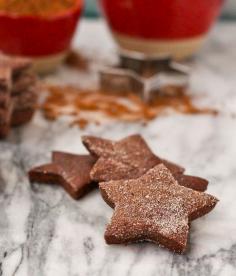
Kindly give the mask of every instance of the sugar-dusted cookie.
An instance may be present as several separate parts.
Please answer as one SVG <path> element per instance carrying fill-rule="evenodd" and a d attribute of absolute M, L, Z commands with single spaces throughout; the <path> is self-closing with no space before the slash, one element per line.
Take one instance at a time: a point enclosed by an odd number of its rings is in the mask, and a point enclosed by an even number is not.
<path fill-rule="evenodd" d="M 86 136 L 82 137 L 83 143 L 91 154 L 98 158 L 98 160 L 93 168 L 91 172 L 91 178 L 94 180 L 99 182 L 104 181 L 127 179 L 134 179 L 140 177 L 152 168 L 161 163 L 171 170 L 172 174 L 179 180 L 179 184 L 188 187 L 201 191 L 205 191 L 207 189 L 208 181 L 198 178 L 193 177 L 189 178 L 190 177 L 185 178 L 184 174 L 184 168 L 171 162 L 158 157 L 152 152 L 143 138 L 139 135 L 133 135 L 116 142 L 109 140 L 91 136 Z"/>
<path fill-rule="evenodd" d="M 61 185 L 74 199 L 79 199 L 88 191 L 94 186 L 94 182 L 90 179 L 90 172 L 95 162 L 94 158 L 88 155 L 78 155 L 60 152 L 53 152 L 52 157 L 52 163 L 37 167 L 30 170 L 29 174 L 29 178 L 31 182 L 45 183 Z"/>
<path fill-rule="evenodd" d="M 13 57 L 5 55 L 2 53 L 0 53 L 0 139 L 6 138 L 10 131 L 12 126 L 19 126 L 23 124 L 28 123 L 32 118 L 35 112 L 37 103 L 39 87 L 38 87 L 36 75 L 32 71 L 32 62 L 28 59 L 23 58 L 19 57 Z"/>
<path fill-rule="evenodd" d="M 99 184 L 103 198 L 111 207 L 115 208 L 113 216 L 110 223 L 107 227 L 105 234 L 105 239 L 108 244 L 126 244 L 134 242 L 149 241 L 156 243 L 173 251 L 181 253 L 185 251 L 189 232 L 189 222 L 204 215 L 213 209 L 218 201 L 215 197 L 202 192 L 198 192 L 180 185 L 174 178 L 171 172 L 162 164 L 155 166 L 155 167 L 139 178 L 130 180 L 123 180 L 104 182 Z"/>

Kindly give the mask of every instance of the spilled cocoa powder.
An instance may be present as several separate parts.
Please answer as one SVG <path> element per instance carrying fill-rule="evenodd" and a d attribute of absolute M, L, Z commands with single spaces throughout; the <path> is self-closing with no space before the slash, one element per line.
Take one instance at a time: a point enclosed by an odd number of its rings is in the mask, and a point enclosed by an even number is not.
<path fill-rule="evenodd" d="M 171 110 L 185 114 L 208 114 L 215 115 L 219 114 L 216 110 L 208 108 L 199 108 L 193 104 L 193 100 L 186 88 L 182 87 L 167 86 L 157 93 L 149 103 L 145 103 L 139 96 L 131 92 L 121 94 L 117 94 L 99 91 L 82 90 L 78 88 L 67 86 L 54 86 L 46 85 L 47 95 L 44 102 L 40 107 L 45 117 L 50 120 L 55 120 L 61 116 L 70 116 L 72 119 L 72 124 L 78 126 L 83 129 L 90 123 L 101 123 L 97 114 L 100 114 L 104 118 L 129 122 L 141 122 L 145 123 Z"/>
<path fill-rule="evenodd" d="M 72 8 L 76 4 L 75 0 L 59 0 L 55 1 L 41 0 L 0 0 L 0 11 L 6 12 L 11 14 L 24 15 L 29 15 L 47 17 L 54 16 L 58 14 L 62 13 Z"/>

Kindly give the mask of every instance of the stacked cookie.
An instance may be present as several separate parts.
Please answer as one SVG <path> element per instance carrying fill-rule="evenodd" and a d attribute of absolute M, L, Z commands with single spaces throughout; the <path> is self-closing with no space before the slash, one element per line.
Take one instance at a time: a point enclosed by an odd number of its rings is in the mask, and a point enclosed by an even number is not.
<path fill-rule="evenodd" d="M 134 135 L 117 142 L 95 137 L 87 136 L 82 139 L 85 146 L 91 154 L 86 156 L 57 152 L 52 153 L 52 163 L 31 169 L 29 173 L 30 182 L 38 182 L 60 184 L 73 198 L 77 199 L 84 195 L 95 183 L 99 183 L 100 191 L 106 203 L 114 209 L 114 213 L 105 233 L 105 239 L 108 244 L 125 244 L 133 242 L 150 241 L 165 247 L 175 252 L 181 253 L 186 251 L 190 222 L 208 213 L 214 208 L 218 201 L 215 197 L 205 193 L 208 185 L 208 181 L 199 177 L 186 175 L 185 169 L 180 166 L 159 157 L 154 154 L 140 135 Z"/>
<path fill-rule="evenodd" d="M 11 91 L 10 93 L 11 85 L 11 73 L 9 69 L 10 68 L 0 67 L 0 138 L 4 137 L 8 134 L 10 125 L 12 112 L 13 108 L 13 104 L 11 100 Z"/>
<path fill-rule="evenodd" d="M 31 70 L 31 62 L 26 59 L 15 57 L 11 57 L 1 54 L 0 55 L 0 138 L 5 138 L 8 134 L 11 128 L 15 126 L 19 126 L 28 122 L 31 120 L 35 111 L 37 100 L 37 79 L 35 75 Z"/>

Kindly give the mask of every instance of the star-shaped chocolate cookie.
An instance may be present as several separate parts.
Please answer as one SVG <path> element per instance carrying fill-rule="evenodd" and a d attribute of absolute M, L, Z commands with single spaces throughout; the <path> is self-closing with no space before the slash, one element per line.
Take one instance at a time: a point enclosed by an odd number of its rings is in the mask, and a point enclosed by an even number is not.
<path fill-rule="evenodd" d="M 61 185 L 74 199 L 79 199 L 94 186 L 94 182 L 90 179 L 90 172 L 92 168 L 95 163 L 95 158 L 89 155 L 76 155 L 67 153 L 59 152 L 52 152 L 52 163 L 44 165 L 31 169 L 29 173 L 29 178 L 31 182 L 55 184 Z"/>
<path fill-rule="evenodd" d="M 179 182 L 179 184 L 200 191 L 205 191 L 208 185 L 208 181 L 198 177 L 183 175 L 185 169 L 171 162 L 160 158 L 152 153 L 152 152 L 143 138 L 139 135 L 133 135 L 116 142 L 109 140 L 91 136 L 86 136 L 82 137 L 83 143 L 90 153 L 98 159 L 90 174 L 91 178 L 95 181 L 100 182 L 105 181 L 127 179 L 134 179 L 139 177 L 146 173 L 149 170 L 159 164 L 164 164 L 172 173 Z"/>
<path fill-rule="evenodd" d="M 123 180 L 104 182 L 99 184 L 103 198 L 111 207 L 115 208 L 113 216 L 110 223 L 107 227 L 105 234 L 105 239 L 108 244 L 125 244 L 133 242 L 150 241 L 165 247 L 175 252 L 181 253 L 185 251 L 189 232 L 189 222 L 204 215 L 213 209 L 218 201 L 215 197 L 202 192 L 198 192 L 180 185 L 174 178 L 171 172 L 162 164 L 155 166 L 155 167 L 139 178 L 130 180 Z"/>

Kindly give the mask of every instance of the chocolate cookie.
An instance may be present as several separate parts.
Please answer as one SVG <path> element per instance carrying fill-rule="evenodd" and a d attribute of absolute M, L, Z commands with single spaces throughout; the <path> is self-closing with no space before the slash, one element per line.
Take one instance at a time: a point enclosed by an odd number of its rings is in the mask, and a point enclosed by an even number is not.
<path fill-rule="evenodd" d="M 13 95 L 21 93 L 23 90 L 23 92 L 33 86 L 34 86 L 37 80 L 36 75 L 31 72 L 26 71 L 21 74 L 17 74 L 19 75 L 14 78 L 14 84 L 12 88 L 12 93 Z"/>
<path fill-rule="evenodd" d="M 31 182 L 47 183 L 60 185 L 75 199 L 79 199 L 94 186 L 94 182 L 90 179 L 90 172 L 95 162 L 94 158 L 88 155 L 76 155 L 67 153 L 59 152 L 53 152 L 52 157 L 52 163 L 48 164 L 38 167 L 32 169 L 29 173 L 29 178 Z"/>
<path fill-rule="evenodd" d="M 19 94 L 14 95 L 13 97 L 14 107 L 11 121 L 11 125 L 14 126 L 19 126 L 27 123 L 31 121 L 33 116 L 35 112 L 37 101 L 37 90 L 35 87 L 31 87 L 31 88 Z"/>
<path fill-rule="evenodd" d="M 12 82 L 11 77 L 12 79 L 12 73 L 11 68 L 3 66 L 2 67 L 0 62 L 0 94 L 6 93 L 9 94 L 10 92 Z"/>
<path fill-rule="evenodd" d="M 13 109 L 13 105 L 11 102 L 7 108 L 8 109 L 1 109 L 0 107 L 0 139 L 6 138 L 10 131 L 11 122 L 11 118 Z"/>
<path fill-rule="evenodd" d="M 9 132 L 11 126 L 18 126 L 29 122 L 32 118 L 36 107 L 38 87 L 37 88 L 36 76 L 30 70 L 32 64 L 30 60 L 24 58 L 16 57 L 11 57 L 0 53 L 0 138 L 5 138 Z"/>
<path fill-rule="evenodd" d="M 143 138 L 139 135 L 133 135 L 116 142 L 105 139 L 89 136 L 82 137 L 83 143 L 91 154 L 95 156 L 98 160 L 92 170 L 90 175 L 93 180 L 98 182 L 105 181 L 125 179 L 134 179 L 139 177 L 146 173 L 149 170 L 159 164 L 163 164 L 170 169 L 173 175 L 179 180 L 179 184 L 184 186 L 193 188 L 196 190 L 205 191 L 208 183 L 206 180 L 202 181 L 198 178 L 193 178 L 195 177 L 185 179 L 184 173 L 184 168 L 154 155 Z"/>
<path fill-rule="evenodd" d="M 110 223 L 107 227 L 105 234 L 105 239 L 108 244 L 125 244 L 134 242 L 149 241 L 156 243 L 169 249 L 175 252 L 181 253 L 185 251 L 189 232 L 189 222 L 206 214 L 214 208 L 218 201 L 215 197 L 202 192 L 198 192 L 180 185 L 174 178 L 171 172 L 162 164 L 155 166 L 155 167 L 139 178 L 130 180 L 123 180 L 104 182 L 99 185 L 103 198 L 111 207 L 115 208 L 113 216 Z"/>
<path fill-rule="evenodd" d="M 0 66 L 0 138 L 5 138 L 8 134 L 10 130 L 10 122 L 12 110 L 11 95 L 11 90 L 10 92 L 11 84 L 11 71 L 10 69 L 6 67 Z"/>
<path fill-rule="evenodd" d="M 37 89 L 36 87 L 30 87 L 30 88 L 24 91 L 24 93 L 22 93 L 15 95 L 12 97 L 14 104 L 14 110 L 22 110 L 30 108 L 35 109 L 37 101 L 38 96 Z"/>
<path fill-rule="evenodd" d="M 12 127 L 16 127 L 29 123 L 32 119 L 34 115 L 35 111 L 35 109 L 31 108 L 25 108 L 27 109 L 17 110 L 17 109 L 13 111 L 11 121 L 11 125 Z"/>
<path fill-rule="evenodd" d="M 30 69 L 30 68 L 32 65 L 32 64 L 31 60 L 25 58 L 19 57 L 14 57 L 8 56 L 4 54 L 0 54 L 0 67 L 3 68 L 10 68 L 12 71 L 13 76 L 15 76 L 23 71 Z"/>
<path fill-rule="evenodd" d="M 197 191 L 204 192 L 206 191 L 209 183 L 207 180 L 199 177 L 186 175 L 181 174 L 177 174 L 173 175 L 176 180 L 181 184 L 180 185 L 190 188 Z"/>
<path fill-rule="evenodd" d="M 8 108 L 8 107 L 10 103 L 11 99 L 10 95 L 6 94 L 8 93 L 1 94 L 0 92 L 0 108 Z"/>

